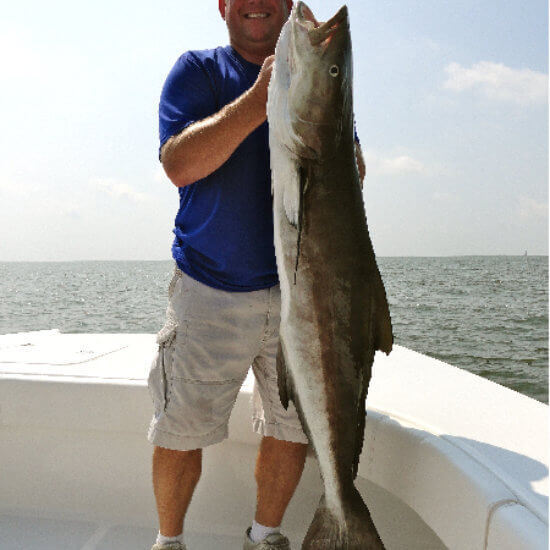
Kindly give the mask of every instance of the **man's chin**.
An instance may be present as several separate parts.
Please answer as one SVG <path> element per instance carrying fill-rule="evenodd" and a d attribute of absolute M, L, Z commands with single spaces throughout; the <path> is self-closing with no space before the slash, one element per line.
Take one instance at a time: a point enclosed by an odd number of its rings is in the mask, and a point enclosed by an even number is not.
<path fill-rule="evenodd" d="M 257 39 L 266 38 L 275 34 L 279 34 L 284 22 L 278 23 L 277 19 L 272 16 L 264 19 L 244 19 L 241 26 L 242 32 L 252 37 L 256 37 Z"/>
<path fill-rule="evenodd" d="M 273 32 L 265 32 L 261 33 L 247 33 L 244 37 L 249 43 L 258 46 L 263 46 L 267 48 L 271 47 L 275 47 L 278 37 L 274 37 Z"/>

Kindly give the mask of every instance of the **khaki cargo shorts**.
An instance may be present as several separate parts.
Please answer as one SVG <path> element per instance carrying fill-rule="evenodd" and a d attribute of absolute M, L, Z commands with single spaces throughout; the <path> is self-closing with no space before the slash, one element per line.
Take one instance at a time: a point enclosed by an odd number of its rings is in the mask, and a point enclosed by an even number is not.
<path fill-rule="evenodd" d="M 282 440 L 304 443 L 308 442 L 293 404 L 286 411 L 279 400 L 275 360 L 278 344 L 278 333 L 280 318 L 280 291 L 278 286 L 263 290 L 247 292 L 229 292 L 208 287 L 176 269 L 169 288 L 169 300 L 166 323 L 157 336 L 159 351 L 151 367 L 148 383 L 154 406 L 154 413 L 147 437 L 153 445 L 176 450 L 193 450 L 220 442 L 228 437 L 228 420 L 241 386 L 251 365 L 255 376 L 255 384 L 253 396 L 253 431 Z"/>

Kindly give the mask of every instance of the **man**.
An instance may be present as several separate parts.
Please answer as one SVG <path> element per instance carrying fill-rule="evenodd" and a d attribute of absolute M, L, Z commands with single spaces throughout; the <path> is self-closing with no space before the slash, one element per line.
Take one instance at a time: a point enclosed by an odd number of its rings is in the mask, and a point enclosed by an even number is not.
<path fill-rule="evenodd" d="M 150 371 L 149 385 L 155 408 L 148 436 L 153 446 L 153 482 L 160 528 L 154 550 L 183 550 L 183 521 L 201 472 L 202 448 L 226 439 L 229 415 L 250 364 L 256 377 L 253 420 L 254 430 L 263 435 L 256 463 L 257 505 L 252 526 L 246 531 L 243 549 L 290 550 L 288 539 L 280 533 L 281 520 L 302 474 L 308 442 L 292 403 L 286 411 L 280 403 L 276 381 L 275 357 L 277 348 L 280 299 L 273 242 L 266 99 L 276 41 L 292 6 L 292 0 L 219 0 L 219 9 L 228 27 L 230 47 L 184 53 L 171 71 L 164 86 L 159 107 L 161 160 L 167 175 L 179 189 L 180 207 L 175 222 L 175 238 L 172 250 L 177 267 L 170 286 L 166 325 L 158 334 L 159 352 Z"/>

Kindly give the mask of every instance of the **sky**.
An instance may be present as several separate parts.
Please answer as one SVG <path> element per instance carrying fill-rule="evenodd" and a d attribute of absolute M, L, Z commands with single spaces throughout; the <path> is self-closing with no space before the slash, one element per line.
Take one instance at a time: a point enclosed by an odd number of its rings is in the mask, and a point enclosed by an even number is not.
<path fill-rule="evenodd" d="M 435 256 L 493 254 L 548 254 L 548 7 L 544 0 L 384 0 L 349 0 L 354 65 L 354 111 L 367 169 L 364 197 L 371 238 L 378 256 Z M 229 42 L 216 2 L 99 0 L 91 2 L 21 0 L 3 5 L 0 35 L 0 261 L 139 260 L 170 260 L 173 222 L 178 206 L 177 190 L 166 177 L 158 160 L 158 102 L 164 79 L 179 56 L 186 50 L 212 48 Z M 318 20 L 325 20 L 338 10 L 340 2 L 310 0 L 309 4 Z"/>

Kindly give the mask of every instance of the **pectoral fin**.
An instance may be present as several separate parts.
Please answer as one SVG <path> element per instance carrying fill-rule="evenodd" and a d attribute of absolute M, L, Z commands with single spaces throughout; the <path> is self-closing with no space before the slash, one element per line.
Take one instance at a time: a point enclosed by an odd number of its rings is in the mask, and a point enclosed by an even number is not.
<path fill-rule="evenodd" d="M 283 351 L 283 346 L 280 339 L 278 346 L 278 349 L 276 359 L 276 363 L 278 383 L 280 401 L 285 409 L 288 409 L 289 401 L 294 399 L 293 393 L 291 385 L 291 382 L 287 368 Z"/>

